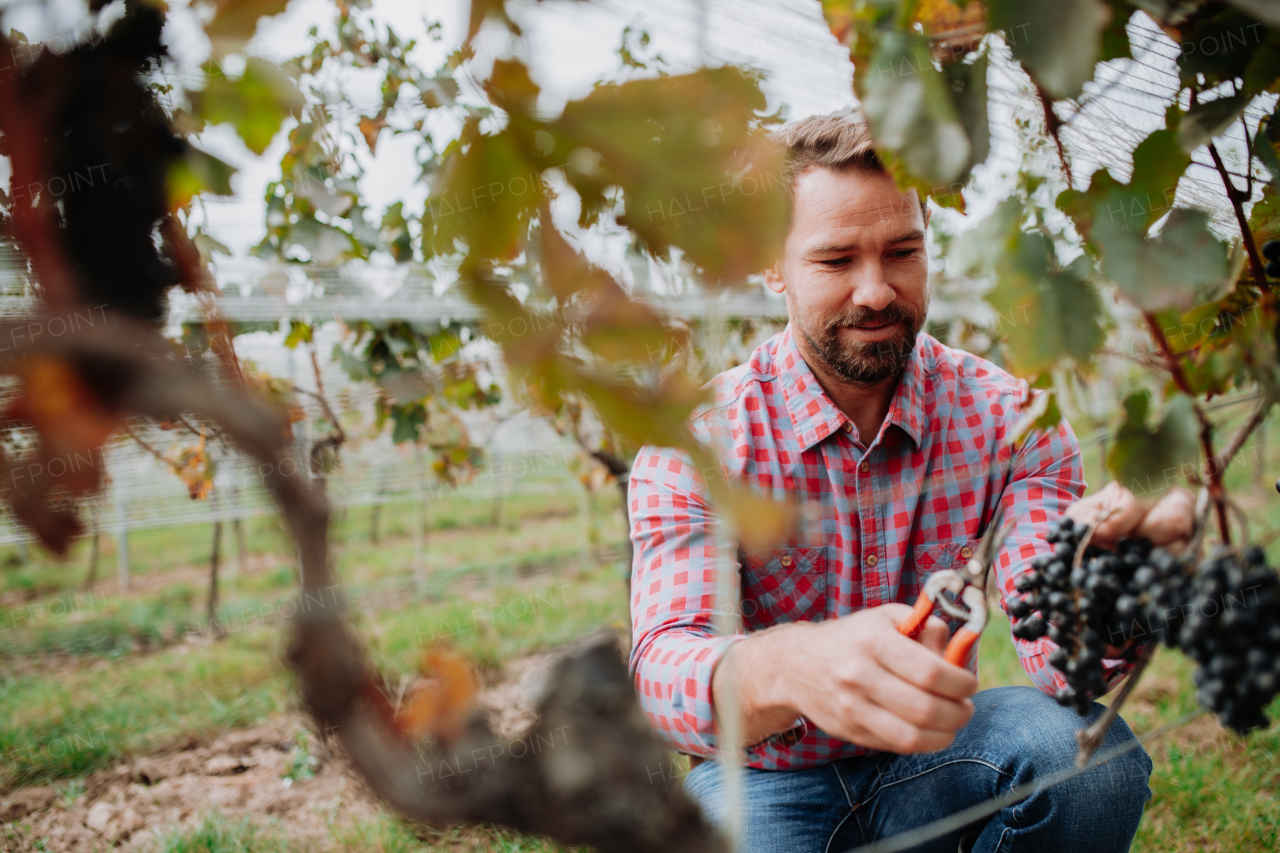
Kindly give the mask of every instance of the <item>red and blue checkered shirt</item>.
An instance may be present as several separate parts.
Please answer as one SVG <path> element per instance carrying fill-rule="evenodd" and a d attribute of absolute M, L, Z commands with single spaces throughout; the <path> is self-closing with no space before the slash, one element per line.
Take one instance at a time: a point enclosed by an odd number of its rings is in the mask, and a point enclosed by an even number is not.
<path fill-rule="evenodd" d="M 748 362 L 713 379 L 714 400 L 694 414 L 694 434 L 718 452 L 727 477 L 772 498 L 800 505 L 800 526 L 793 539 L 769 553 L 749 554 L 721 540 L 701 475 L 683 451 L 647 446 L 638 454 L 630 476 L 629 495 L 634 551 L 631 610 L 634 641 L 629 661 L 641 703 L 655 728 L 679 751 L 708 757 L 718 751 L 711 697 L 712 671 L 728 646 L 746 635 L 717 636 L 713 624 L 719 561 L 739 570 L 741 618 L 748 632 L 788 621 L 832 619 L 889 602 L 912 603 L 932 571 L 963 566 L 1000 504 L 1017 523 L 996 559 L 996 577 L 1004 598 L 1014 593 L 1014 580 L 1031 558 L 1053 549 L 1044 539 L 1049 527 L 1086 489 L 1078 442 L 1067 422 L 1034 434 L 1011 456 L 1007 441 L 1029 400 L 1027 385 L 987 361 L 920 334 L 879 433 L 867 441 L 826 394 L 801 356 L 789 327 L 754 351 Z M 747 750 L 748 766 L 763 769 L 798 769 L 871 752 L 801 721 L 800 731 L 769 739 Z M 1014 641 L 1023 666 L 1039 689 L 1051 694 L 1065 683 L 1046 661 L 1055 645 L 1045 638 L 1034 642 Z M 1119 662 L 1109 662 L 1111 684 L 1121 677 Z"/>

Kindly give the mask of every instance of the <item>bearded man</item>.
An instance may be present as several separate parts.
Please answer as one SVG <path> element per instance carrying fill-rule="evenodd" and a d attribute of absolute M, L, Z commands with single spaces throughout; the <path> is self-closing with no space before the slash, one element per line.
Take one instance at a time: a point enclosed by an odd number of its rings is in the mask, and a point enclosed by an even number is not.
<path fill-rule="evenodd" d="M 725 822 L 728 809 L 718 720 L 731 702 L 741 724 L 745 757 L 741 851 L 843 851 L 918 828 L 1065 770 L 1076 761 L 1076 731 L 1102 712 L 1096 702 L 1087 720 L 1050 698 L 1065 682 L 1047 663 L 1051 641 L 1014 641 L 1021 664 L 1036 686 L 977 690 L 976 653 L 966 669 L 943 660 L 950 626 L 932 615 L 919 642 L 896 630 L 930 573 L 963 566 L 998 513 L 1014 523 L 993 564 L 1002 601 L 1033 557 L 1052 551 L 1045 535 L 1065 513 L 1092 524 L 1104 505 L 1114 510 L 1094 534 L 1100 544 L 1133 533 L 1165 544 L 1189 535 L 1193 509 L 1187 492 L 1175 490 L 1150 509 L 1118 486 L 1080 502 L 1086 487 L 1077 439 L 1066 421 L 1009 449 L 1011 433 L 1032 401 L 1028 386 L 994 365 L 921 333 L 928 307 L 927 206 L 914 193 L 902 194 L 878 160 L 865 124 L 846 114 L 808 118 L 779 131 L 791 162 L 792 215 L 781 260 L 763 275 L 767 287 L 786 296 L 790 323 L 740 366 L 715 377 L 713 401 L 694 414 L 693 431 L 719 450 L 726 477 L 800 509 L 796 538 L 767 553 L 750 553 L 722 540 L 703 476 L 681 451 L 646 446 L 634 462 L 629 489 L 633 550 L 631 668 L 643 709 L 673 748 L 694 757 L 683 786 L 715 821 Z M 1078 776 L 1047 786 L 910 849 L 936 851 L 1127 851 L 1142 815 L 1152 763 L 1122 720 L 1116 720 L 1100 750 L 1116 757 Z M 713 625 L 721 568 L 738 564 L 744 634 L 718 637 Z M 1104 661 L 1109 689 L 1128 672 L 1125 662 Z"/>

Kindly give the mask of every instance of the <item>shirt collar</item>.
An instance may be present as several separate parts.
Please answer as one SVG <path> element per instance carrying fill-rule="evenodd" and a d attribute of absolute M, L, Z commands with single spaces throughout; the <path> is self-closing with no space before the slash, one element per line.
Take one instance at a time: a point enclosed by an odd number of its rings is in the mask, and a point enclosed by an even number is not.
<path fill-rule="evenodd" d="M 777 367 L 788 412 L 802 450 L 806 450 L 845 427 L 851 421 L 834 403 L 822 388 L 798 349 L 789 323 L 778 342 Z M 929 336 L 918 334 L 914 349 L 893 396 L 885 423 L 896 425 L 909 435 L 919 448 L 927 419 L 924 407 L 925 350 Z"/>

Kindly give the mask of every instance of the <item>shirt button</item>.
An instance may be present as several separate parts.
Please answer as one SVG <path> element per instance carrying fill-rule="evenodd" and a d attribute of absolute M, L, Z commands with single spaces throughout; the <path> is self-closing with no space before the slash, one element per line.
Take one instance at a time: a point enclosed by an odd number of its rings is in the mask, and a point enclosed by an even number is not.
<path fill-rule="evenodd" d="M 781 564 L 785 567 L 791 566 L 793 561 L 791 556 L 787 555 L 781 556 Z"/>
<path fill-rule="evenodd" d="M 961 549 L 960 553 L 963 558 L 967 559 L 971 557 L 973 552 L 971 546 L 965 546 Z"/>
<path fill-rule="evenodd" d="M 874 566 L 878 563 L 878 558 L 876 554 L 871 554 L 866 557 L 866 564 L 869 566 Z"/>
<path fill-rule="evenodd" d="M 859 466 L 860 471 L 864 472 L 864 473 L 869 471 L 869 463 L 863 460 Z"/>
<path fill-rule="evenodd" d="M 854 428 L 852 422 L 847 421 L 843 424 L 842 429 L 847 433 L 851 433 Z"/>

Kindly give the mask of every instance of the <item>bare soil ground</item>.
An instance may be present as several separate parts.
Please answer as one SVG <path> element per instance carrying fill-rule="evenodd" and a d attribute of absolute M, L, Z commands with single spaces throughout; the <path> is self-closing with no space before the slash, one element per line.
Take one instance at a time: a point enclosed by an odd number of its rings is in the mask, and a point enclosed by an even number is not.
<path fill-rule="evenodd" d="M 286 715 L 258 727 L 230 732 L 210 742 L 193 741 L 171 751 L 139 758 L 89 776 L 81 787 L 37 786 L 16 789 L 0 801 L 0 850 L 10 853 L 47 850 L 62 853 L 92 853 L 105 850 L 152 851 L 164 833 L 193 828 L 214 810 L 230 820 L 275 821 L 289 841 L 301 849 L 322 848 L 335 827 L 375 818 L 383 809 L 350 768 L 339 751 L 318 736 L 310 720 L 300 715 Z M 539 680 L 557 655 L 549 652 L 508 662 L 502 674 L 480 694 L 479 704 L 495 730 L 505 737 L 516 737 L 535 722 L 534 704 Z"/>

